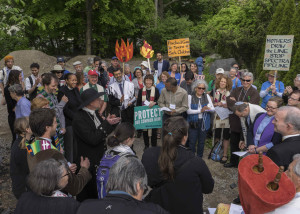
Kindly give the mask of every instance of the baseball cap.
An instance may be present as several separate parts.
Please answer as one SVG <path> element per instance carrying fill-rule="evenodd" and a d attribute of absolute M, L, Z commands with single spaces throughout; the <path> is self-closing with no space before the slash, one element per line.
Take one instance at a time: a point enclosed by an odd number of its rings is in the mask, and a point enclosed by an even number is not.
<path fill-rule="evenodd" d="M 58 57 L 57 59 L 57 63 L 60 62 L 65 62 L 64 58 L 62 57 Z"/>
<path fill-rule="evenodd" d="M 219 68 L 216 70 L 216 74 L 224 74 L 224 72 L 225 72 L 223 68 Z"/>
<path fill-rule="evenodd" d="M 73 67 L 74 66 L 82 64 L 81 61 L 77 61 L 73 63 Z"/>
<path fill-rule="evenodd" d="M 93 75 L 97 75 L 98 77 L 98 73 L 94 70 L 89 70 L 88 73 L 88 75 L 92 76 Z"/>
<path fill-rule="evenodd" d="M 117 60 L 119 59 L 115 56 L 114 57 L 113 55 L 112 60 L 118 59 Z"/>

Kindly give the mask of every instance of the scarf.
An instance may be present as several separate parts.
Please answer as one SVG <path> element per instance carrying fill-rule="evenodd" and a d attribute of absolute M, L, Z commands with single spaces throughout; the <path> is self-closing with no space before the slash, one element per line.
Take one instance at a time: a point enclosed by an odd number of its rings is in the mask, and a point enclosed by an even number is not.
<path fill-rule="evenodd" d="M 144 105 L 145 100 L 146 102 L 147 96 L 146 98 L 147 94 L 147 90 L 146 87 L 143 87 L 142 94 L 142 105 Z M 155 87 L 153 86 L 151 86 L 150 98 L 149 101 L 154 101 L 155 95 Z M 145 129 L 142 131 L 148 131 L 148 136 L 152 136 L 152 129 Z"/>
<path fill-rule="evenodd" d="M 147 99 L 146 95 L 147 97 L 147 91 L 146 87 L 143 87 L 142 94 L 142 101 L 144 106 L 144 103 Z M 153 86 L 151 86 L 150 98 L 149 101 L 154 101 L 155 95 L 155 87 Z"/>
<path fill-rule="evenodd" d="M 225 103 L 226 103 L 226 97 L 230 95 L 230 92 L 226 90 L 222 93 L 221 93 L 220 89 L 217 89 L 214 95 L 214 103 L 220 102 Z"/>
<path fill-rule="evenodd" d="M 96 117 L 96 112 L 93 110 L 87 109 L 89 108 L 84 107 L 83 110 L 87 112 L 90 117 L 93 121 L 95 125 L 96 129 L 98 129 L 98 128 L 101 124 L 101 123 L 97 116 Z"/>
<path fill-rule="evenodd" d="M 60 121 L 57 115 L 56 114 L 57 127 L 56 132 L 56 136 L 55 134 L 54 139 L 56 147 L 57 148 L 60 150 L 60 147 L 64 148 L 64 141 L 62 133 L 60 133 L 61 126 L 60 125 Z M 55 107 L 58 103 L 56 96 L 52 94 L 53 95 L 50 95 L 46 92 L 44 88 L 42 88 L 41 91 L 38 92 L 38 95 L 40 95 L 45 98 L 49 101 L 49 105 L 50 109 L 54 109 Z"/>
<path fill-rule="evenodd" d="M 29 144 L 28 141 L 26 142 L 25 143 L 27 151 L 31 156 L 33 156 L 42 151 L 52 149 L 57 150 L 55 146 L 53 146 L 51 142 L 47 140 L 43 139 L 41 140 L 35 140 L 33 143 Z"/>

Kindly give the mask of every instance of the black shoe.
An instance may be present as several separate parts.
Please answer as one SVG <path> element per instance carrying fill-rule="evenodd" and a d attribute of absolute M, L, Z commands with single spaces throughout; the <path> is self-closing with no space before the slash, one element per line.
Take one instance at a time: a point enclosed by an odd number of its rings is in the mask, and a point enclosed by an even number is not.
<path fill-rule="evenodd" d="M 237 165 L 235 165 L 229 162 L 230 163 L 225 163 L 224 166 L 226 168 L 230 168 L 234 167 L 237 168 Z"/>
<path fill-rule="evenodd" d="M 240 201 L 240 197 L 239 196 L 233 200 L 233 203 L 236 204 L 240 204 L 241 202 Z"/>

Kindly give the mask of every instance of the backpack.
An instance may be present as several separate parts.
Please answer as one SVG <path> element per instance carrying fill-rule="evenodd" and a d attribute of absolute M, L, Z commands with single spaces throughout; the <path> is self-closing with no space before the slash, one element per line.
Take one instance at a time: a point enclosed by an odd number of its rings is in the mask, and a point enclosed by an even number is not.
<path fill-rule="evenodd" d="M 216 143 L 212 149 L 210 154 L 209 159 L 211 158 L 213 160 L 217 162 L 218 162 L 222 159 L 223 155 L 223 150 L 222 141 L 220 141 Z"/>
<path fill-rule="evenodd" d="M 120 153 L 116 155 L 112 154 L 111 150 L 107 151 L 100 161 L 100 163 L 96 171 L 96 181 L 97 185 L 98 197 L 99 199 L 103 199 L 106 195 L 107 194 L 106 190 L 106 186 L 109 176 L 109 171 L 112 166 L 118 161 L 120 157 L 124 156 L 129 157 L 135 157 L 137 156 L 127 153 Z"/>
<path fill-rule="evenodd" d="M 210 155 L 209 153 L 208 159 L 211 159 L 217 162 L 221 161 L 221 160 L 223 156 L 223 128 L 221 134 L 221 139 L 214 145 L 210 152 Z M 214 138 L 215 132 L 213 132 L 213 141 L 214 143 Z"/>

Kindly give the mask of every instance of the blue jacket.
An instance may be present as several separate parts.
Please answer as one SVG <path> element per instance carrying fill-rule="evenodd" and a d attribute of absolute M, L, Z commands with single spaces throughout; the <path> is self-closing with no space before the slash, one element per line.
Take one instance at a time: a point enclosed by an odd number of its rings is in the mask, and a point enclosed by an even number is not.
<path fill-rule="evenodd" d="M 282 97 L 282 95 L 284 91 L 284 84 L 280 81 L 276 81 L 275 86 L 276 86 L 276 90 L 277 94 L 272 96 L 272 91 L 268 91 L 267 93 L 266 89 L 272 85 L 269 81 L 267 81 L 262 84 L 262 85 L 260 93 L 260 96 L 262 99 L 261 107 L 264 108 L 265 108 L 268 101 L 271 97 L 275 96 Z"/>
<path fill-rule="evenodd" d="M 162 69 L 163 70 L 158 72 L 158 76 L 160 76 L 160 74 L 164 71 L 168 71 L 170 66 L 168 61 L 167 60 L 163 60 Z M 158 60 L 156 60 L 155 62 L 154 60 L 153 66 L 155 70 L 158 70 Z"/>

